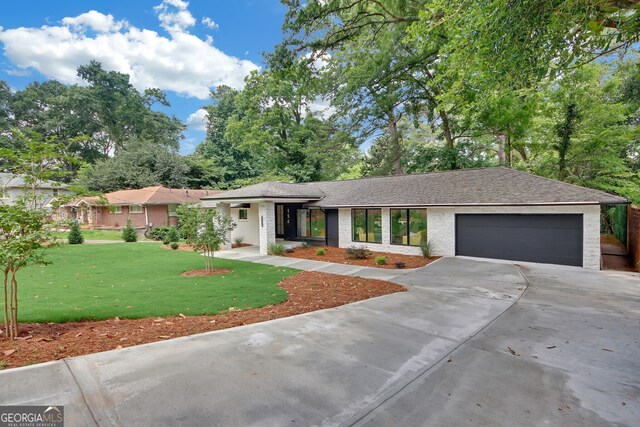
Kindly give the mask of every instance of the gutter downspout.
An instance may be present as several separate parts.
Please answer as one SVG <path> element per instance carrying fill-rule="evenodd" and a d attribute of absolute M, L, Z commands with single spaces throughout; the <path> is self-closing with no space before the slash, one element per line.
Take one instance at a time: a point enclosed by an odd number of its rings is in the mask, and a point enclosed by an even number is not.
<path fill-rule="evenodd" d="M 144 205 L 145 213 L 145 228 L 148 228 L 149 226 L 148 205 Z"/>

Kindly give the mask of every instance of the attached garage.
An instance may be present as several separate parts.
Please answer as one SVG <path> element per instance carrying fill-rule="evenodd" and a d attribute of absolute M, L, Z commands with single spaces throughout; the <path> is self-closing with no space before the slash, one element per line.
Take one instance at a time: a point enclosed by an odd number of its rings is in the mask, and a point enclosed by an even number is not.
<path fill-rule="evenodd" d="M 575 266 L 583 266 L 583 214 L 456 214 L 456 255 L 545 263 Z"/>

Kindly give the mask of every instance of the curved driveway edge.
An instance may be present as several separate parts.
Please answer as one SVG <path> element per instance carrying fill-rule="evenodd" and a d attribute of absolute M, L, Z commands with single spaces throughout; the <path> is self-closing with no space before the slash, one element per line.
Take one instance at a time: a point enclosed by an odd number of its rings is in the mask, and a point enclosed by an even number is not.
<path fill-rule="evenodd" d="M 583 421 L 583 425 L 611 422 L 614 418 L 607 412 L 615 400 L 638 384 L 638 364 L 627 356 L 633 349 L 638 355 L 638 338 L 629 336 L 631 326 L 638 326 L 638 313 L 628 309 L 634 297 L 637 305 L 638 294 L 628 277 L 617 278 L 601 273 L 551 267 L 521 267 L 532 286 L 515 306 L 528 283 L 515 265 L 453 258 L 446 258 L 392 280 L 407 286 L 409 291 L 292 317 L 23 368 L 1 372 L 0 404 L 63 404 L 69 425 L 354 425 L 439 425 L 443 424 L 538 425 L 544 419 L 552 424 Z M 614 347 L 606 339 L 619 340 L 620 346 L 582 359 L 561 353 L 553 357 L 543 351 L 552 340 L 560 350 L 563 333 L 582 338 L 595 335 L 580 330 L 580 324 L 593 317 L 595 331 L 600 321 L 607 325 L 589 345 Z M 637 411 L 637 403 L 628 399 L 616 419 L 622 424 Z M 580 372 L 596 364 L 600 370 L 596 384 Z M 603 394 L 588 392 L 597 384 L 613 397 L 596 407 Z M 582 290 L 571 280 L 575 276 L 582 282 L 593 282 L 592 289 Z M 609 372 L 604 357 L 614 357 L 618 367 Z M 601 293 L 601 279 L 616 292 Z M 573 351 L 587 352 L 586 344 L 577 343 Z M 594 298 L 606 306 L 592 308 Z M 622 322 L 620 330 L 613 325 Z"/>

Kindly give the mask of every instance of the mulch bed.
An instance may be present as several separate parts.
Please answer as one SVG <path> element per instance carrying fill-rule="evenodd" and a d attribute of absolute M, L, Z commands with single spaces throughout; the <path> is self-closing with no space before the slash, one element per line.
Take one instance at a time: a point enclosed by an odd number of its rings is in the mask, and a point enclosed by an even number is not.
<path fill-rule="evenodd" d="M 326 255 L 317 255 L 316 250 L 320 247 L 308 247 L 310 248 L 296 247 L 292 253 L 284 253 L 283 256 L 313 260 L 353 265 L 391 269 L 396 269 L 395 263 L 402 262 L 405 264 L 405 268 L 415 268 L 424 266 L 441 257 L 434 257 L 426 258 L 422 256 L 408 255 L 380 252 L 372 252 L 372 255 L 367 259 L 352 259 L 348 258 L 344 248 L 328 247 L 323 247 L 326 251 Z M 383 265 L 379 265 L 375 263 L 375 256 L 387 256 L 387 264 Z"/>
<path fill-rule="evenodd" d="M 189 251 L 193 252 L 194 250 L 192 246 L 185 243 L 181 243 L 176 250 L 181 251 Z M 171 248 L 170 245 L 162 245 L 163 248 L 170 250 L 175 250 Z"/>
<path fill-rule="evenodd" d="M 181 276 L 190 277 L 194 277 L 211 276 L 225 274 L 230 273 L 234 271 L 227 268 L 214 268 L 210 270 L 204 269 L 199 269 L 186 271 L 180 274 Z"/>
<path fill-rule="evenodd" d="M 247 247 L 252 246 L 251 244 L 245 243 L 238 243 L 240 244 L 235 243 L 233 244 L 232 245 L 232 249 Z"/>
<path fill-rule="evenodd" d="M 285 302 L 260 308 L 238 311 L 232 307 L 226 312 L 217 315 L 172 317 L 136 319 L 112 319 L 101 321 L 87 321 L 56 324 L 52 323 L 33 323 L 20 325 L 20 340 L 10 341 L 0 335 L 0 368 L 11 368 L 158 341 L 210 331 L 223 329 L 275 319 L 342 305 L 370 298 L 407 290 L 400 285 L 384 281 L 314 272 L 302 272 L 281 281 L 280 285 L 289 295 Z"/>

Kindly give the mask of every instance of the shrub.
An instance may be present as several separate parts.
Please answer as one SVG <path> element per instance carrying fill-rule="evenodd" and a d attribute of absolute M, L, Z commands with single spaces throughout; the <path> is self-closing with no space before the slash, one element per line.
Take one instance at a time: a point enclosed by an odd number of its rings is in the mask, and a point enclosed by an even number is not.
<path fill-rule="evenodd" d="M 315 252 L 317 256 L 322 256 L 326 254 L 326 249 L 324 248 L 317 248 Z"/>
<path fill-rule="evenodd" d="M 346 253 L 348 258 L 353 259 L 368 259 L 372 254 L 373 253 L 364 246 L 351 246 L 345 250 L 345 254 Z"/>
<path fill-rule="evenodd" d="M 170 246 L 172 250 L 176 250 L 179 248 L 180 244 L 177 242 L 172 242 L 171 241 Z"/>
<path fill-rule="evenodd" d="M 404 269 L 406 266 L 407 265 L 403 262 L 400 261 L 395 263 L 395 268 L 398 269 Z"/>
<path fill-rule="evenodd" d="M 270 255 L 274 255 L 278 256 L 283 254 L 285 251 L 284 245 L 276 243 L 273 243 L 268 246 L 268 254 Z"/>
<path fill-rule="evenodd" d="M 234 244 L 240 246 L 244 242 L 244 238 L 243 236 L 239 236 L 234 238 Z"/>
<path fill-rule="evenodd" d="M 170 229 L 174 227 L 164 226 L 158 226 L 152 228 L 149 234 L 149 238 L 153 240 L 160 241 L 164 241 L 166 235 L 169 230 Z"/>
<path fill-rule="evenodd" d="M 387 257 L 385 256 L 376 256 L 374 259 L 375 264 L 378 265 L 386 265 L 387 263 Z"/>
<path fill-rule="evenodd" d="M 122 231 L 122 239 L 126 242 L 137 242 L 137 233 L 135 229 L 132 225 L 131 219 L 128 219 L 127 222 L 126 226 Z"/>
<path fill-rule="evenodd" d="M 68 243 L 71 244 L 81 244 L 84 242 L 84 238 L 81 231 L 79 223 L 77 221 L 73 221 L 71 225 L 68 237 Z"/>
<path fill-rule="evenodd" d="M 428 258 L 432 257 L 433 248 L 434 250 L 433 244 L 431 240 L 425 240 L 421 242 L 420 247 L 423 257 Z"/>
<path fill-rule="evenodd" d="M 178 242 L 180 239 L 178 232 L 175 227 L 169 227 L 168 231 L 166 232 L 164 237 L 163 240 L 163 244 L 167 245 L 174 242 Z"/>

